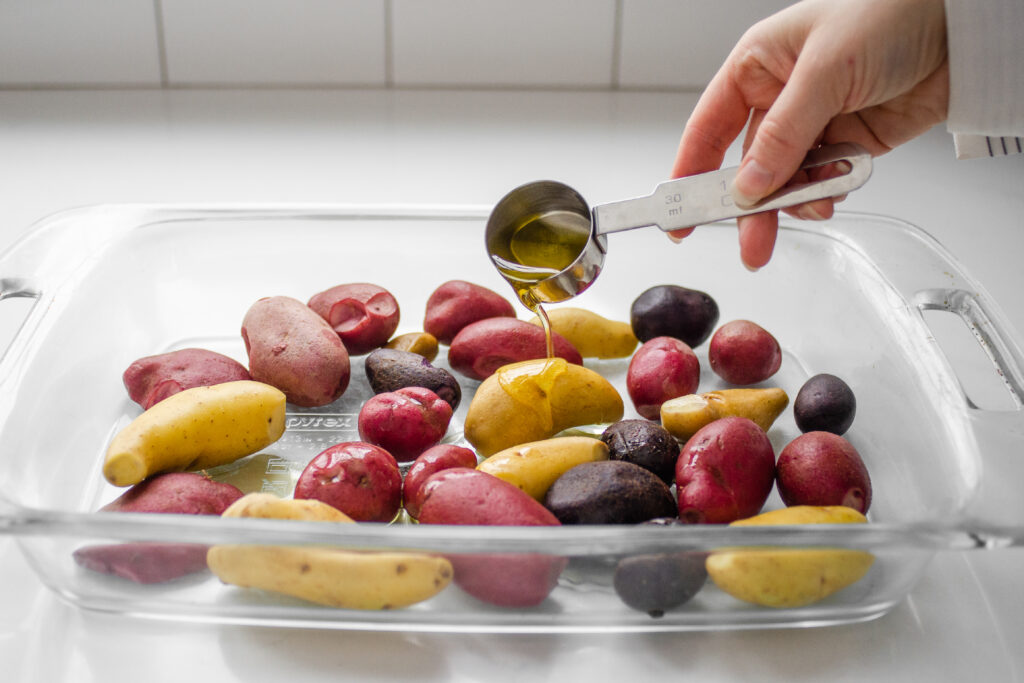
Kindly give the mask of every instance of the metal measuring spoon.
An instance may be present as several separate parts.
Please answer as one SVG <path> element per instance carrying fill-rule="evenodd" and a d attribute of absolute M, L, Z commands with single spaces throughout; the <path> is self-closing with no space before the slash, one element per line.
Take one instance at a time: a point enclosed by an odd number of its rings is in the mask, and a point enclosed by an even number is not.
<path fill-rule="evenodd" d="M 607 249 L 607 233 L 649 226 L 668 231 L 795 205 L 818 199 L 843 195 L 862 186 L 871 175 L 872 161 L 869 151 L 853 142 L 820 147 L 809 153 L 799 169 L 804 170 L 839 162 L 845 173 L 840 176 L 786 187 L 750 207 L 741 207 L 734 204 L 730 189 L 738 167 L 676 179 L 659 184 L 651 195 L 598 205 L 591 209 L 581 195 L 571 187 L 555 181 L 539 181 L 526 184 L 511 191 L 497 203 L 488 220 L 485 235 L 488 251 L 497 268 L 526 303 L 558 303 L 579 294 L 591 284 L 600 272 Z"/>

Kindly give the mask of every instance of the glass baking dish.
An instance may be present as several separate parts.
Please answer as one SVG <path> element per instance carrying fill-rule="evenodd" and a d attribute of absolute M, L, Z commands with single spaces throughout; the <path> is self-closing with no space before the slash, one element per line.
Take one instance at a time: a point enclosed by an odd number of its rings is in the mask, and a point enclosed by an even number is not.
<path fill-rule="evenodd" d="M 892 218 L 846 213 L 822 224 L 784 223 L 772 263 L 754 275 L 741 268 L 736 252 L 734 226 L 707 226 L 676 247 L 655 229 L 614 235 L 602 276 L 572 303 L 616 320 L 628 320 L 631 301 L 648 286 L 673 283 L 709 292 L 719 304 L 722 322 L 742 318 L 758 321 L 778 338 L 785 352 L 782 370 L 765 384 L 783 387 L 792 398 L 806 378 L 825 371 L 845 378 L 858 396 L 857 418 L 847 435 L 868 465 L 874 488 L 868 524 L 745 528 L 720 526 L 448 527 L 396 523 L 347 525 L 174 515 L 94 514 L 120 493 L 101 476 L 102 455 L 112 435 L 140 412 L 120 383 L 123 370 L 137 357 L 197 345 L 246 361 L 239 330 L 243 314 L 258 297 L 281 294 L 305 300 L 313 293 L 342 282 L 373 282 L 393 291 L 403 310 L 399 333 L 420 330 L 428 293 L 447 279 L 467 279 L 514 298 L 483 252 L 484 207 L 242 206 L 110 205 L 71 210 L 43 221 L 0 257 L 0 300 L 26 296 L 34 302 L 0 362 L 0 531 L 18 535 L 20 547 L 44 584 L 77 606 L 114 613 L 187 620 L 360 629 L 463 631 L 623 631 L 716 629 L 825 625 L 878 618 L 903 600 L 939 550 L 1012 546 L 1024 540 L 1024 434 L 1021 347 L 994 302 L 948 253 L 922 230 Z M 402 610 L 366 611 L 329 608 L 252 589 L 226 586 L 206 571 L 157 585 L 141 585 L 81 568 L 71 555 L 85 545 L 128 541 L 328 546 L 365 551 L 395 549 L 447 554 L 538 554 L 567 558 L 555 591 L 536 608 L 503 608 L 484 604 L 452 585 L 426 602 Z M 796 608 L 771 608 L 740 602 L 708 581 L 692 600 L 656 618 L 625 606 L 611 585 L 615 567 L 626 556 L 655 553 L 703 553 L 738 546 L 772 549 L 850 548 L 870 552 L 875 559 L 865 578 L 819 602 Z M 248 491 L 267 490 L 284 496 L 306 462 L 331 443 L 358 439 L 353 418 L 370 392 L 358 358 L 354 358 L 351 387 L 339 401 L 320 409 L 290 408 L 285 437 L 260 453 L 208 473 Z M 954 354 L 937 340 L 929 321 L 935 312 L 964 324 L 984 362 L 967 372 L 950 361 Z M 976 376 L 996 381 L 1003 399 L 996 407 L 980 407 L 964 389 Z M 586 362 L 611 380 L 626 400 L 626 417 L 637 417 L 624 388 L 627 360 Z M 798 433 L 789 407 L 768 433 L 777 452 Z M 459 376 L 465 397 L 444 440 L 461 442 L 461 421 L 476 383 Z M 706 344 L 699 347 L 702 392 L 725 386 L 708 370 Z M 765 508 L 783 506 L 774 491 Z"/>

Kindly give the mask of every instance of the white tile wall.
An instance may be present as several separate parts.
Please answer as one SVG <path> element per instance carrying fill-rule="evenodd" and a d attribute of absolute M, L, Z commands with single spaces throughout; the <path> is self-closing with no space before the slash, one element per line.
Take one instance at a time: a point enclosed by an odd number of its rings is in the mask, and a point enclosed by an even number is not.
<path fill-rule="evenodd" d="M 394 0 L 394 81 L 396 85 L 508 86 L 521 85 L 607 87 L 611 84 L 616 0 Z"/>
<path fill-rule="evenodd" d="M 38 85 L 160 85 L 159 53 L 154 4 L 151 0 L 0 0 L 0 85 L 13 86 Z"/>
<path fill-rule="evenodd" d="M 385 80 L 385 4 L 379 0 L 179 0 L 162 0 L 163 18 L 168 82 L 173 85 L 204 84 L 252 85 L 277 84 L 380 85 Z"/>
<path fill-rule="evenodd" d="M 418 0 L 75 0 L 0 0 L 0 88 L 94 86 L 159 87 L 280 85 L 390 87 L 568 87 L 577 88 L 698 89 L 708 81 L 746 27 L 788 3 L 781 0 Z"/>
<path fill-rule="evenodd" d="M 735 43 L 749 26 L 790 4 L 787 0 L 624 0 L 621 27 L 621 56 L 619 70 L 619 84 L 624 87 L 648 87 L 678 89 L 694 89 L 702 87 L 713 77 Z"/>

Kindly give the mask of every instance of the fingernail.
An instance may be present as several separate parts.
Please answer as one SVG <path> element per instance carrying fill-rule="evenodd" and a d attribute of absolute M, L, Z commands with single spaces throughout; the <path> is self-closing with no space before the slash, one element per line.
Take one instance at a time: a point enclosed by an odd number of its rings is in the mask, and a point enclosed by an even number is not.
<path fill-rule="evenodd" d="M 796 213 L 801 219 L 808 220 L 825 220 L 825 217 L 818 212 L 812 205 L 805 205 L 797 208 Z"/>
<path fill-rule="evenodd" d="M 752 266 L 744 262 L 743 264 L 746 269 L 750 272 L 755 273 L 759 271 L 761 269 L 758 267 Z"/>
<path fill-rule="evenodd" d="M 733 182 L 732 191 L 734 201 L 742 207 L 752 205 L 765 196 L 773 185 L 774 173 L 765 168 L 756 160 L 752 159 L 741 166 Z"/>
<path fill-rule="evenodd" d="M 670 233 L 665 233 L 668 237 L 673 243 L 678 244 L 682 242 L 683 238 L 675 236 Z"/>

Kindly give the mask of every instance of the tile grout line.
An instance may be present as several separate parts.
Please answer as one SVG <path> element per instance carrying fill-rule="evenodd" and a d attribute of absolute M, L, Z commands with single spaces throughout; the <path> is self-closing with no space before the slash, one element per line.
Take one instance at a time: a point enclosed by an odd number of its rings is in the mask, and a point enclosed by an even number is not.
<path fill-rule="evenodd" d="M 162 0 L 153 0 L 154 4 L 154 10 L 158 58 L 160 77 L 160 84 L 161 88 L 166 88 L 169 84 L 168 68 L 166 50 L 165 34 L 162 5 Z"/>
<path fill-rule="evenodd" d="M 611 68 L 610 81 L 610 89 L 616 90 L 620 89 L 621 67 L 622 35 L 622 29 L 623 7 L 624 0 L 615 0 L 614 9 L 614 17 L 612 43 Z"/>
<path fill-rule="evenodd" d="M 389 89 L 394 88 L 394 47 L 393 24 L 393 0 L 384 0 L 384 88 Z"/>

